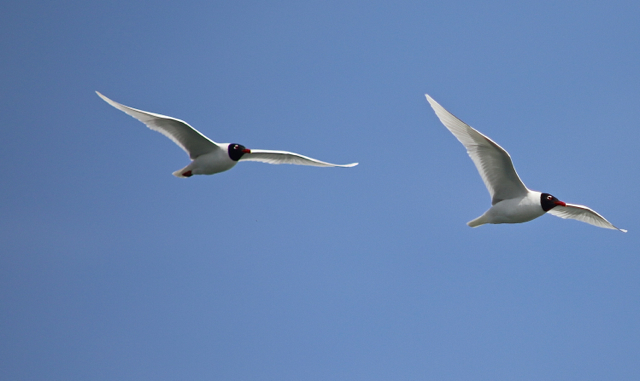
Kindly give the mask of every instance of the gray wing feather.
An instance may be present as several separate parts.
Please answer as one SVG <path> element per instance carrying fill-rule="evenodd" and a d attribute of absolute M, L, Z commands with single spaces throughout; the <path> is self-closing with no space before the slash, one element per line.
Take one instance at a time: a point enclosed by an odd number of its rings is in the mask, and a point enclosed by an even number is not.
<path fill-rule="evenodd" d="M 192 160 L 204 154 L 220 149 L 217 144 L 183 121 L 178 119 L 163 115 L 144 111 L 129 107 L 113 101 L 100 93 L 96 91 L 97 94 L 105 101 L 112 106 L 141 121 L 151 129 L 161 133 L 170 139 L 188 153 Z"/>
<path fill-rule="evenodd" d="M 446 110 L 428 95 L 425 96 L 440 120 L 466 148 L 490 194 L 493 205 L 503 200 L 526 195 L 528 190 L 519 177 L 514 167 L 509 154 L 503 148 L 486 136 L 471 127 Z"/>
<path fill-rule="evenodd" d="M 328 163 L 292 152 L 269 150 L 257 150 L 251 149 L 251 153 L 244 154 L 239 161 L 255 161 L 273 164 L 287 164 L 302 165 L 322 167 L 353 167 L 359 163 L 354 163 L 343 165 Z"/>
<path fill-rule="evenodd" d="M 567 203 L 565 207 L 558 205 L 547 212 L 551 214 L 564 219 L 575 219 L 599 227 L 616 230 L 619 230 L 626 233 L 627 230 L 618 228 L 612 224 L 601 215 L 590 208 L 582 205 L 572 204 Z"/>

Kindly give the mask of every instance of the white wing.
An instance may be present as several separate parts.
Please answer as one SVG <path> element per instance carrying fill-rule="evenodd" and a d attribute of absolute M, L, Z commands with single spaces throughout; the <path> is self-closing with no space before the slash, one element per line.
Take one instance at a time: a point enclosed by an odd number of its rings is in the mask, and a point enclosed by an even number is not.
<path fill-rule="evenodd" d="M 618 230 L 626 233 L 627 230 L 618 228 L 612 224 L 601 215 L 586 206 L 566 203 L 566 207 L 558 205 L 548 211 L 551 214 L 564 219 L 575 219 L 596 226 L 609 229 Z"/>
<path fill-rule="evenodd" d="M 251 149 L 251 153 L 244 154 L 239 161 L 255 161 L 273 164 L 290 164 L 323 167 L 352 167 L 357 165 L 359 163 L 354 163 L 343 165 L 333 164 L 321 161 L 295 153 L 283 151 L 267 150 L 258 150 Z"/>
<path fill-rule="evenodd" d="M 136 109 L 115 102 L 96 91 L 97 94 L 105 101 L 112 106 L 141 121 L 151 129 L 159 132 L 169 138 L 189 154 L 190 158 L 194 159 L 204 154 L 220 149 L 217 144 L 183 121 L 175 118 Z"/>
<path fill-rule="evenodd" d="M 480 174 L 491 196 L 493 205 L 503 200 L 526 195 L 528 191 L 516 172 L 509 154 L 503 148 L 486 136 L 471 127 L 450 113 L 429 96 L 425 94 L 428 101 L 440 120 L 466 148 L 468 153 Z"/>

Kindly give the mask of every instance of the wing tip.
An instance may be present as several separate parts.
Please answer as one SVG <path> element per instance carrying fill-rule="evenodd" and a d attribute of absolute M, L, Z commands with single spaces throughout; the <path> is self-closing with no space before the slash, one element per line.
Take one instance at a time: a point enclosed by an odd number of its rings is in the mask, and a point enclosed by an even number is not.
<path fill-rule="evenodd" d="M 425 96 L 429 104 L 433 105 L 434 101 L 437 105 L 437 101 L 436 103 L 435 101 L 430 95 L 425 93 Z"/>
<path fill-rule="evenodd" d="M 350 167 L 354 167 L 358 165 L 360 163 L 355 162 L 357 163 L 353 163 L 342 165 L 340 166 L 342 167 L 348 168 Z"/>
<path fill-rule="evenodd" d="M 620 231 L 624 233 L 626 233 L 629 231 L 626 229 L 615 228 L 618 229 Z"/>
<path fill-rule="evenodd" d="M 116 108 L 119 108 L 115 105 L 119 105 L 118 103 L 103 95 L 103 94 L 96 90 L 96 94 L 103 100 L 112 106 Z"/>

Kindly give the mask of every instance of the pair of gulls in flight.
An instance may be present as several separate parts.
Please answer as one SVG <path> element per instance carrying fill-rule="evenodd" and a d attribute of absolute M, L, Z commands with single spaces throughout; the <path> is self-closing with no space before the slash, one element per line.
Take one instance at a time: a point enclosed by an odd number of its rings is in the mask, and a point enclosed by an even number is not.
<path fill-rule="evenodd" d="M 468 226 L 475 227 L 485 224 L 516 223 L 526 222 L 548 213 L 566 219 L 574 219 L 604 228 L 627 231 L 616 227 L 599 214 L 586 206 L 566 203 L 549 194 L 530 190 L 524 185 L 516 172 L 509 154 L 495 142 L 459 119 L 445 109 L 428 95 L 425 96 L 440 120 L 466 148 L 489 192 L 492 199 L 492 206 L 481 216 L 469 222 Z M 192 161 L 189 165 L 173 173 L 176 177 L 190 177 L 194 175 L 210 175 L 231 169 L 240 161 L 256 161 L 274 164 L 292 164 L 325 167 L 353 167 L 359 163 L 340 165 L 328 163 L 295 153 L 284 151 L 249 149 L 240 144 L 232 143 L 217 143 L 211 140 L 182 120 L 136 109 L 120 104 L 96 92 L 107 103 L 144 123 L 148 127 L 163 134 L 187 152 Z"/>

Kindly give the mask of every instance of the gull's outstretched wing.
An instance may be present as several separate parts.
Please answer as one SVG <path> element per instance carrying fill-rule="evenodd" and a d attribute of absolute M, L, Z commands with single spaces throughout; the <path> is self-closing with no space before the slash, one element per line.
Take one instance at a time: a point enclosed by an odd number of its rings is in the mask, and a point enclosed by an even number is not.
<path fill-rule="evenodd" d="M 97 91 L 95 92 L 105 101 L 112 106 L 141 121 L 151 129 L 159 132 L 169 138 L 189 154 L 192 160 L 204 154 L 220 149 L 217 144 L 183 121 L 175 118 L 132 108 L 113 101 Z"/>
<path fill-rule="evenodd" d="M 334 164 L 325 162 L 305 156 L 295 153 L 283 151 L 267 150 L 251 149 L 251 153 L 244 154 L 239 161 L 255 161 L 273 164 L 290 164 L 323 167 L 353 167 L 359 163 L 354 163 L 343 165 Z"/>
<path fill-rule="evenodd" d="M 509 154 L 503 148 L 486 136 L 471 127 L 450 113 L 429 96 L 425 94 L 428 101 L 440 120 L 466 148 L 469 155 L 473 161 L 485 184 L 491 196 L 493 205 L 503 200 L 526 195 L 528 191 L 516 172 Z"/>
<path fill-rule="evenodd" d="M 575 219 L 596 226 L 609 229 L 618 230 L 626 233 L 627 230 L 618 228 L 612 224 L 601 215 L 590 208 L 586 206 L 566 203 L 566 207 L 559 205 L 549 210 L 548 213 L 564 219 Z"/>

